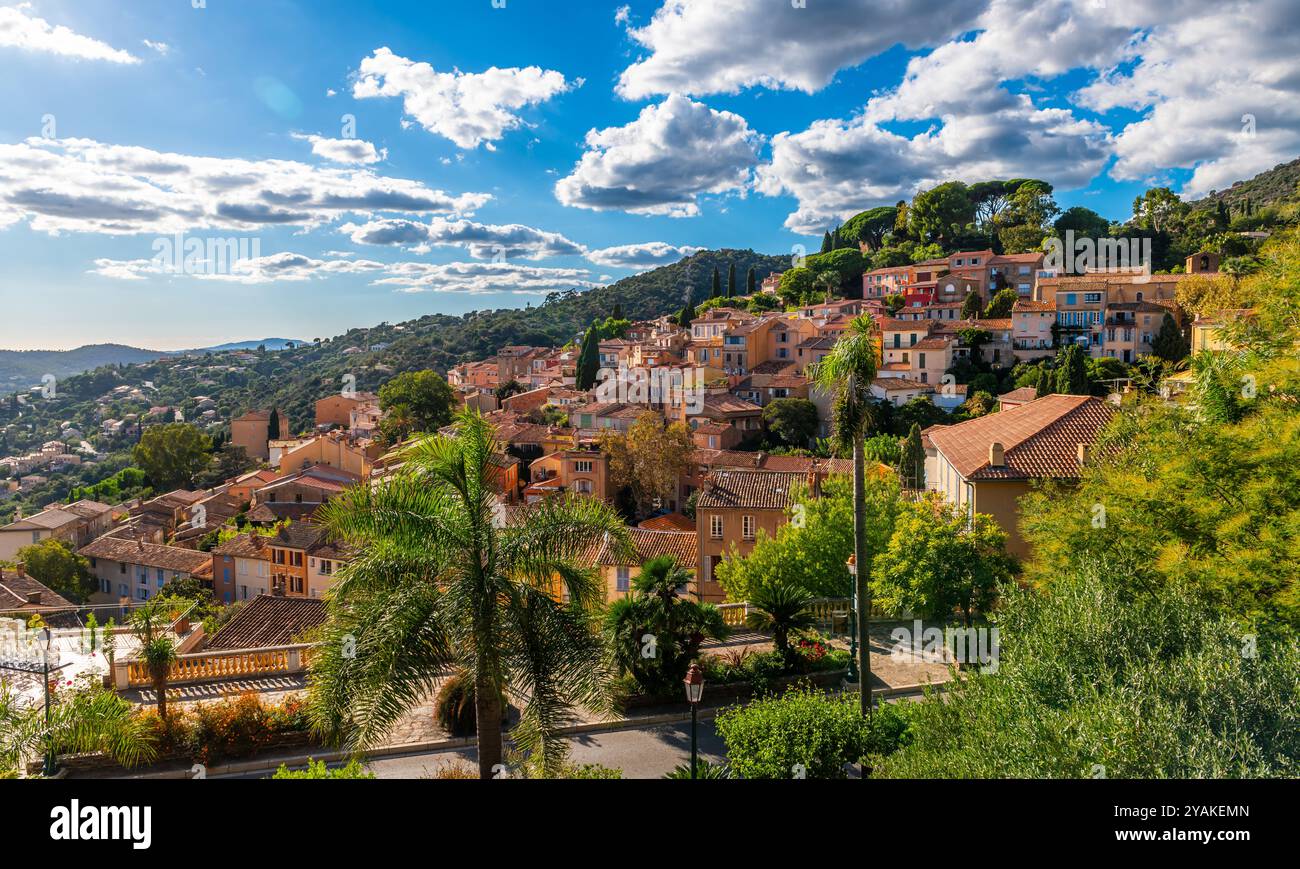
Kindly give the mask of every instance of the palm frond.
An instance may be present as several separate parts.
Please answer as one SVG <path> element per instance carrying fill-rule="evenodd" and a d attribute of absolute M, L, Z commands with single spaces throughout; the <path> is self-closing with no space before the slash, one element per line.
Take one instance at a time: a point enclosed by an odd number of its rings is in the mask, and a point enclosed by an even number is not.
<path fill-rule="evenodd" d="M 373 556 L 343 568 L 343 584 L 363 573 L 368 579 L 353 583 L 349 593 L 333 597 L 328 604 L 330 612 L 318 646 L 314 648 L 309 680 L 309 712 L 315 730 L 323 736 L 359 749 L 375 745 L 401 716 L 429 694 L 440 677 L 460 662 L 442 624 L 443 599 L 437 577 L 412 573 L 409 561 L 386 562 Z M 370 594 L 361 589 L 377 585 L 381 590 Z"/>
<path fill-rule="evenodd" d="M 540 589 L 517 584 L 507 609 L 504 653 L 512 691 L 525 700 L 521 720 L 511 735 L 520 748 L 539 760 L 548 773 L 558 769 L 568 753 L 557 731 L 578 707 L 605 715 L 615 711 L 611 688 L 614 676 L 601 639 L 582 612 L 557 602 Z"/>

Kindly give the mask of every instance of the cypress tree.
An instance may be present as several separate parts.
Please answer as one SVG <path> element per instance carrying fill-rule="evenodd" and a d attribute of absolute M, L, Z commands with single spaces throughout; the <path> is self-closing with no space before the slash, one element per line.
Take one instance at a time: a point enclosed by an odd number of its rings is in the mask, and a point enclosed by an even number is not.
<path fill-rule="evenodd" d="M 900 468 L 902 479 L 914 489 L 922 489 L 925 485 L 925 451 L 923 446 L 921 429 L 919 424 L 914 423 L 902 445 L 902 454 L 900 462 Z"/>
<path fill-rule="evenodd" d="M 624 319 L 623 309 L 621 303 L 615 303 L 612 314 L 612 319 L 616 320 L 620 320 Z"/>
<path fill-rule="evenodd" d="M 688 295 L 687 304 L 679 315 L 678 321 L 678 325 L 688 330 L 696 316 L 696 312 L 694 300 L 694 293 L 693 291 Z"/>
<path fill-rule="evenodd" d="M 1087 371 L 1086 357 L 1082 347 L 1075 343 L 1063 350 L 1058 359 L 1055 386 L 1056 393 L 1066 395 L 1088 395 L 1091 391 Z"/>
<path fill-rule="evenodd" d="M 757 291 L 757 287 L 756 270 L 752 266 L 748 271 L 747 276 L 747 296 L 753 296 Z"/>
<path fill-rule="evenodd" d="M 824 237 L 820 253 L 824 254 L 833 251 L 833 240 L 830 231 L 827 231 L 824 235 Z"/>
<path fill-rule="evenodd" d="M 1051 373 L 1049 367 L 1046 362 L 1040 363 L 1038 379 L 1036 386 L 1036 397 L 1040 398 L 1052 394 L 1053 390 Z"/>
<path fill-rule="evenodd" d="M 733 262 L 729 267 L 727 285 L 727 298 L 736 298 L 737 284 L 737 274 L 735 265 Z"/>
<path fill-rule="evenodd" d="M 719 270 L 716 266 L 713 271 L 711 298 L 717 298 L 721 296 L 722 292 L 721 276 Z"/>
<path fill-rule="evenodd" d="M 1190 351 L 1190 347 L 1183 333 L 1172 316 L 1166 312 L 1163 318 L 1161 327 L 1152 343 L 1153 355 L 1170 362 L 1177 362 L 1186 357 Z"/>
<path fill-rule="evenodd" d="M 280 420 L 278 410 L 272 408 L 268 422 L 268 439 L 273 440 L 279 440 L 281 435 L 280 426 Z"/>
<path fill-rule="evenodd" d="M 579 357 L 577 377 L 577 386 L 580 391 L 587 391 L 594 387 L 599 373 L 599 334 L 596 323 L 592 322 L 583 340 L 581 352 Z"/>

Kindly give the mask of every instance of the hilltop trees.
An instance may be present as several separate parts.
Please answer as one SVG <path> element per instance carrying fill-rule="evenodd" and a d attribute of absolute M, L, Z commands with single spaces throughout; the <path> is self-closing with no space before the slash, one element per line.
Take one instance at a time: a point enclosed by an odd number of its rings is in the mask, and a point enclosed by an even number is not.
<path fill-rule="evenodd" d="M 916 238 L 926 241 L 949 241 L 963 234 L 975 218 L 975 205 L 971 198 L 970 190 L 963 182 L 946 182 L 919 194 L 914 198 L 909 215 L 909 229 Z"/>
<path fill-rule="evenodd" d="M 1109 233 L 1109 222 L 1094 211 L 1083 207 L 1075 206 L 1065 211 L 1058 217 L 1053 226 L 1058 236 L 1064 238 L 1067 231 L 1074 231 L 1076 238 L 1089 238 L 1098 239 L 1107 237 Z"/>
<path fill-rule="evenodd" d="M 190 486 L 195 476 L 209 464 L 212 447 L 212 440 L 193 425 L 182 423 L 147 427 L 132 452 L 133 462 L 145 472 L 157 492 Z"/>
<path fill-rule="evenodd" d="M 454 398 L 451 388 L 445 379 L 435 372 L 426 370 L 401 374 L 386 383 L 379 392 L 380 405 L 385 417 L 379 428 L 389 444 L 400 443 L 415 434 L 434 432 L 451 423 Z"/>

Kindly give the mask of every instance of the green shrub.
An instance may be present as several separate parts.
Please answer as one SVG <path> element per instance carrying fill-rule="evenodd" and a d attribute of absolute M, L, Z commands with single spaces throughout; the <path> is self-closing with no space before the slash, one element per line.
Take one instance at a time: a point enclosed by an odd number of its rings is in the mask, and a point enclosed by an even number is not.
<path fill-rule="evenodd" d="M 869 742 L 869 725 L 861 715 L 857 699 L 849 696 L 834 698 L 807 689 L 792 689 L 782 696 L 763 699 L 741 707 L 724 710 L 717 717 L 716 726 L 727 747 L 727 754 L 733 772 L 746 779 L 837 779 L 846 777 L 846 764 L 857 762 L 864 754 Z"/>
<path fill-rule="evenodd" d="M 1126 571 L 1116 564 L 1102 564 L 1058 579 L 1049 592 L 1010 588 L 998 619 L 1001 647 L 997 673 L 968 672 L 942 695 L 909 705 L 899 750 L 873 764 L 875 776 L 903 778 L 1176 778 L 1294 777 L 1300 769 L 1300 650 L 1293 637 L 1273 643 L 1247 632 L 1179 585 L 1137 594 L 1128 593 Z"/>
<path fill-rule="evenodd" d="M 475 696 L 475 687 L 471 676 L 463 671 L 459 671 L 448 678 L 440 688 L 435 701 L 435 712 L 437 723 L 449 734 L 456 737 L 466 737 L 475 735 L 477 731 Z"/>
<path fill-rule="evenodd" d="M 282 765 L 271 778 L 275 780 L 322 780 L 326 779 L 345 780 L 363 780 L 374 779 L 375 775 L 360 764 L 357 760 L 353 759 L 344 767 L 331 769 L 322 761 L 309 760 L 308 768 L 304 770 L 290 770 L 287 765 Z"/>
<path fill-rule="evenodd" d="M 725 764 L 713 764 L 707 761 L 699 760 L 696 766 L 696 780 L 724 780 L 732 778 L 729 767 Z M 664 778 L 671 780 L 692 780 L 691 765 L 687 763 L 677 767 Z"/>

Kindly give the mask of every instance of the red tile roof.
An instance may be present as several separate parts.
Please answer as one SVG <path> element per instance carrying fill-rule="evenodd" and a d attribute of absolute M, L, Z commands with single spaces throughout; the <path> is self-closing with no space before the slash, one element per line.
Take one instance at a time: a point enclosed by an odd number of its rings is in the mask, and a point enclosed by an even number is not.
<path fill-rule="evenodd" d="M 247 603 L 217 634 L 205 647 L 203 651 L 229 651 L 278 647 L 293 644 L 307 631 L 322 624 L 326 615 L 324 601 L 316 599 L 290 598 L 262 595 Z"/>
<path fill-rule="evenodd" d="M 1019 480 L 1044 478 L 1077 479 L 1079 475 L 1078 448 L 1080 444 L 1092 445 L 1114 414 L 1114 407 L 1103 400 L 1087 396 L 1051 395 L 1024 405 L 930 432 L 928 436 L 935 447 L 966 480 Z M 1003 444 L 1004 467 L 990 467 L 990 446 L 995 443 Z"/>
<path fill-rule="evenodd" d="M 75 605 L 38 581 L 21 572 L 10 569 L 0 568 L 0 611 L 8 611 L 19 609 L 34 611 L 49 609 L 74 609 Z"/>
<path fill-rule="evenodd" d="M 806 484 L 806 475 L 797 473 L 786 473 L 767 471 L 715 471 L 698 500 L 698 508 L 730 509 L 735 508 L 785 510 L 791 503 L 791 492 L 797 486 Z"/>
<path fill-rule="evenodd" d="M 629 528 L 629 533 L 634 552 L 629 556 L 618 558 L 608 545 L 602 547 L 596 559 L 597 564 L 607 566 L 639 566 L 652 559 L 664 555 L 672 556 L 680 567 L 693 570 L 698 561 L 698 538 L 695 530 L 686 531 L 670 530 L 653 530 L 642 528 Z"/>
<path fill-rule="evenodd" d="M 181 573 L 191 574 L 212 562 L 210 554 L 193 550 L 142 542 L 124 538 L 102 537 L 79 550 L 79 554 L 85 557 L 155 568 Z"/>
<path fill-rule="evenodd" d="M 640 523 L 639 528 L 656 531 L 688 531 L 695 534 L 696 526 L 695 521 L 680 513 L 671 513 L 666 515 L 646 520 Z"/>

